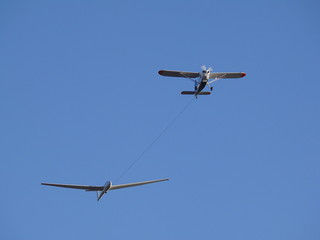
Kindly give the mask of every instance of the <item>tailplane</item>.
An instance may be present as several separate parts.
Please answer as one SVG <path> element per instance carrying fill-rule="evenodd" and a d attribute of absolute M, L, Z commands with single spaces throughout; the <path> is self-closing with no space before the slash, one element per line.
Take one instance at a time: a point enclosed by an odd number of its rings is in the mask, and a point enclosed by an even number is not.
<path fill-rule="evenodd" d="M 194 95 L 198 92 L 194 91 L 182 91 L 181 94 L 184 95 Z M 212 93 L 210 92 L 200 92 L 196 95 L 209 95 Z"/>

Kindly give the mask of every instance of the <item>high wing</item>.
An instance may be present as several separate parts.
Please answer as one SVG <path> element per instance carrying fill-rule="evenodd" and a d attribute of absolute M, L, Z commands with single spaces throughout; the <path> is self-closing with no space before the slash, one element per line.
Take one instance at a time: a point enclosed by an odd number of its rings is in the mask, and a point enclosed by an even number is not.
<path fill-rule="evenodd" d="M 160 179 L 158 180 L 154 180 L 142 182 L 131 183 L 127 184 L 116 185 L 112 185 L 109 190 L 113 190 L 118 189 L 131 187 L 143 185 L 148 184 L 164 181 L 170 180 L 168 179 Z"/>
<path fill-rule="evenodd" d="M 222 73 L 224 72 L 218 73 L 218 72 L 216 73 L 210 73 L 209 78 L 212 79 L 230 78 L 240 78 L 246 76 L 246 73 L 240 72 L 230 72 Z"/>
<path fill-rule="evenodd" d="M 178 71 L 174 71 L 160 70 L 158 73 L 163 76 L 177 77 L 192 78 L 196 78 L 200 76 L 198 72 L 188 72 Z"/>
<path fill-rule="evenodd" d="M 81 185 L 77 185 L 61 184 L 45 183 L 40 183 L 43 185 L 53 186 L 58 187 L 69 188 L 76 189 L 80 189 L 88 191 L 102 191 L 104 187 L 105 186 L 97 186 Z"/>

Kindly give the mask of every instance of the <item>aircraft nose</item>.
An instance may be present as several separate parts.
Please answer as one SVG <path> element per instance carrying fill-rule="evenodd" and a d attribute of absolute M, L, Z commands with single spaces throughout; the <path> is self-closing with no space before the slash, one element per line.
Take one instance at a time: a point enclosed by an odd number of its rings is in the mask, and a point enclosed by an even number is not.
<path fill-rule="evenodd" d="M 246 73 L 242 73 L 241 77 L 245 77 L 246 75 Z"/>

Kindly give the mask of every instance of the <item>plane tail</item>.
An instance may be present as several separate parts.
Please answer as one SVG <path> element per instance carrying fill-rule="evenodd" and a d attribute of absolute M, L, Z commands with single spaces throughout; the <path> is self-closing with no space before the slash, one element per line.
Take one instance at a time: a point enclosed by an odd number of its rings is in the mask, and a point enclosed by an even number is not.
<path fill-rule="evenodd" d="M 198 92 L 194 91 L 182 91 L 181 94 L 184 95 L 194 95 Z M 200 92 L 196 95 L 209 95 L 212 93 L 210 92 Z"/>

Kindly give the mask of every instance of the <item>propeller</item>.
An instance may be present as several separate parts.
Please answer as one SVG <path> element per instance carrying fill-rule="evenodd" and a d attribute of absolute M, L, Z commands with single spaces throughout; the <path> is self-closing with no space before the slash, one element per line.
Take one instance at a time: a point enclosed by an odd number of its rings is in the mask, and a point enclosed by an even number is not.
<path fill-rule="evenodd" d="M 201 69 L 204 71 L 211 72 L 213 70 L 212 67 L 209 67 L 208 70 L 204 64 L 202 67 L 201 65 Z"/>

